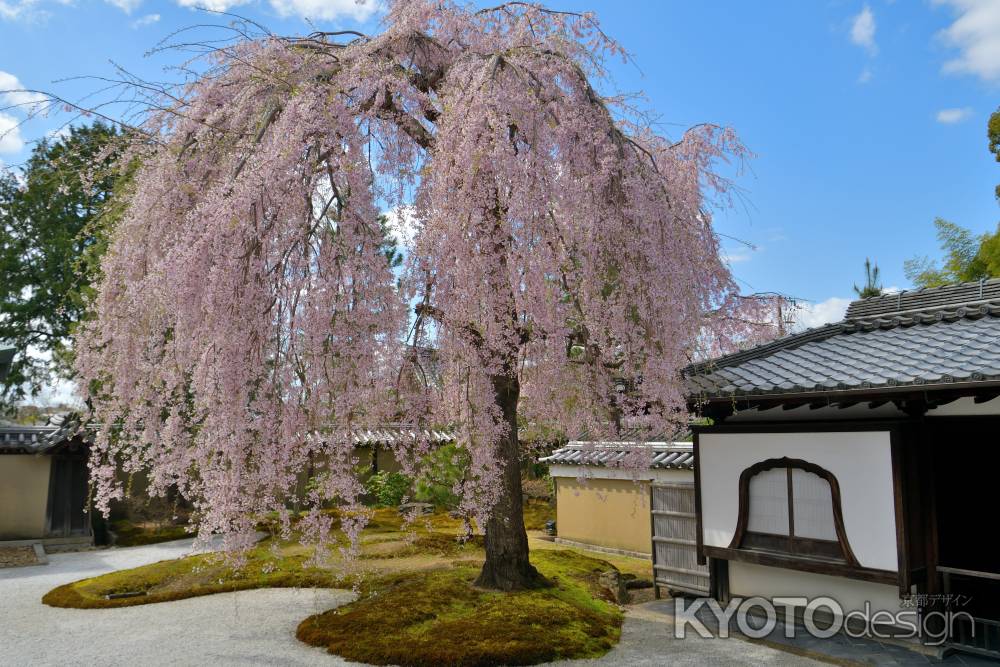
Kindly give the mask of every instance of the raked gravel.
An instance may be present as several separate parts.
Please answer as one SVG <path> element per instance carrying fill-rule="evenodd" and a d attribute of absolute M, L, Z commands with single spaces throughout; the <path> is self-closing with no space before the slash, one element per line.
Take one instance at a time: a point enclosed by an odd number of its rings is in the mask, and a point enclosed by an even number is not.
<path fill-rule="evenodd" d="M 293 636 L 298 623 L 308 616 L 343 604 L 354 598 L 349 591 L 317 589 L 261 589 L 211 595 L 170 602 L 113 609 L 78 610 L 47 607 L 41 603 L 41 596 L 58 585 L 108 572 L 190 555 L 193 540 L 183 540 L 156 545 L 49 555 L 49 565 L 0 570 L 0 665 L 22 666 L 35 665 L 323 665 L 327 667 L 350 664 L 322 650 L 304 645 Z"/>
<path fill-rule="evenodd" d="M 82 610 L 50 608 L 39 601 L 45 593 L 58 585 L 108 572 L 189 555 L 193 540 L 183 540 L 156 545 L 49 555 L 49 565 L 0 569 L 0 666 L 61 665 L 211 665 L 277 665 L 281 666 L 320 665 L 332 667 L 353 664 L 297 641 L 294 635 L 298 623 L 309 615 L 344 604 L 353 598 L 349 591 L 314 589 L 263 589 L 211 595 L 170 602 L 113 609 Z M 818 663 L 770 648 L 737 640 L 674 640 L 669 617 L 654 610 L 655 604 L 629 609 L 620 644 L 601 659 L 559 664 L 592 667 L 612 665 L 813 665 Z"/>

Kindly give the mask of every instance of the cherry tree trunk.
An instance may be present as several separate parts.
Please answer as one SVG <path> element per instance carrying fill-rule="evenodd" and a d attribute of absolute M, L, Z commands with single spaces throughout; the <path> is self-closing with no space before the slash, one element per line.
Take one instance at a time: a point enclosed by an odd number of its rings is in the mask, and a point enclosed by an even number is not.
<path fill-rule="evenodd" d="M 494 376 L 493 383 L 497 401 L 509 428 L 507 434 L 498 445 L 497 458 L 502 477 L 502 495 L 493 510 L 485 528 L 485 541 L 486 561 L 480 574 L 475 583 L 480 587 L 509 591 L 540 587 L 547 582 L 529 562 L 529 548 L 523 518 L 523 506 L 517 421 L 517 409 L 519 397 L 519 382 L 516 376 Z"/>

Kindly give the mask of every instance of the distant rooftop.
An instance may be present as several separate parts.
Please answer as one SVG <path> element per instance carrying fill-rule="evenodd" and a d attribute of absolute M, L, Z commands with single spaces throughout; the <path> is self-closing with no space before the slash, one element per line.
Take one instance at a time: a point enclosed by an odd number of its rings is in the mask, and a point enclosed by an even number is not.
<path fill-rule="evenodd" d="M 694 465 L 693 443 L 687 442 L 654 443 L 650 442 L 641 443 L 631 442 L 586 442 L 574 441 L 556 450 L 549 456 L 538 459 L 542 463 L 553 464 L 608 467 L 623 466 L 629 457 L 646 450 L 651 454 L 650 467 L 664 469 L 693 469 Z"/>
<path fill-rule="evenodd" d="M 358 429 L 351 431 L 350 436 L 356 446 L 385 445 L 390 446 L 402 443 L 414 443 L 418 441 L 425 441 L 435 445 L 447 443 L 453 441 L 453 436 L 448 430 L 428 429 L 422 429 L 413 425 L 401 424 L 390 424 L 374 429 Z"/>
<path fill-rule="evenodd" d="M 789 335 L 751 349 L 689 366 L 684 374 L 691 399 L 765 395 L 808 394 L 838 391 L 921 387 L 927 389 L 958 385 L 1000 383 L 1000 279 L 889 294 L 856 301 L 850 305 L 843 321 Z"/>
<path fill-rule="evenodd" d="M 72 440 L 79 432 L 79 421 L 75 415 L 59 415 L 52 417 L 45 425 L 23 425 L 5 421 L 0 421 L 0 454 L 47 454 L 53 452 Z"/>
<path fill-rule="evenodd" d="M 855 320 L 916 311 L 924 311 L 959 305 L 969 306 L 975 304 L 1000 300 L 1000 278 L 975 282 L 964 283 L 914 290 L 905 290 L 853 301 L 849 306 L 845 316 L 845 320 Z"/>

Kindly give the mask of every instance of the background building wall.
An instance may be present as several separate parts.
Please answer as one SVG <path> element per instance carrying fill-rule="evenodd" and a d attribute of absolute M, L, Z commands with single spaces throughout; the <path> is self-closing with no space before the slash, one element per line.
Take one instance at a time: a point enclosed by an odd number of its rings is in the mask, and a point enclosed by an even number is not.
<path fill-rule="evenodd" d="M 649 482 L 615 479 L 580 479 L 562 477 L 555 479 L 557 506 L 557 533 L 560 538 L 595 545 L 645 553 L 649 553 L 651 548 L 650 501 Z"/>
<path fill-rule="evenodd" d="M 48 500 L 51 457 L 26 454 L 25 455 L 0 455 L 0 539 L 17 539 L 40 538 L 45 534 L 45 523 Z"/>
<path fill-rule="evenodd" d="M 555 464 L 550 466 L 549 472 L 554 482 L 557 508 L 556 531 L 559 538 L 613 549 L 651 554 L 650 482 L 671 482 L 694 483 L 693 470 L 658 468 L 643 470 L 598 466 Z"/>

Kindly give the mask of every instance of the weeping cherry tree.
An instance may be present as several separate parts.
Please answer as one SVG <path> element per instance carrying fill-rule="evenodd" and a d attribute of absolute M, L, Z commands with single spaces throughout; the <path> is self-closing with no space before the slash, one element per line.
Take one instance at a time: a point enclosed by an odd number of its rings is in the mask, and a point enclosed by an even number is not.
<path fill-rule="evenodd" d="M 688 420 L 679 370 L 695 358 L 768 335 L 766 303 L 740 297 L 713 231 L 710 204 L 724 200 L 728 182 L 713 170 L 720 160 L 744 155 L 731 130 L 700 125 L 671 142 L 620 97 L 603 94 L 606 59 L 625 54 L 592 18 L 515 1 L 478 11 L 443 0 L 398 0 L 389 6 L 381 34 L 321 33 L 295 38 L 244 32 L 231 43 L 212 47 L 197 75 L 178 88 L 162 89 L 130 132 L 125 158 L 136 171 L 122 194 L 126 211 L 114 232 L 92 316 L 77 338 L 77 372 L 99 428 L 91 465 L 99 509 L 121 494 L 114 470 L 148 470 L 154 492 L 174 486 L 195 504 L 201 535 L 221 533 L 235 552 L 250 545 L 260 515 L 276 511 L 289 528 L 289 501 L 304 470 L 313 471 L 306 517 L 295 524 L 305 539 L 326 545 L 337 528 L 354 542 L 366 519 L 350 433 L 392 422 L 448 427 L 467 454 L 471 468 L 456 490 L 485 533 L 486 562 L 477 584 L 509 591 L 543 583 L 531 565 L 521 511 L 519 421 L 552 425 L 567 431 L 627 424 L 669 430 Z M 387 213 L 416 227 L 403 267 L 394 270 L 385 259 L 381 216 Z M 431 445 L 417 440 L 394 452 L 411 467 Z M 320 508 L 337 503 L 337 521 Z"/>

